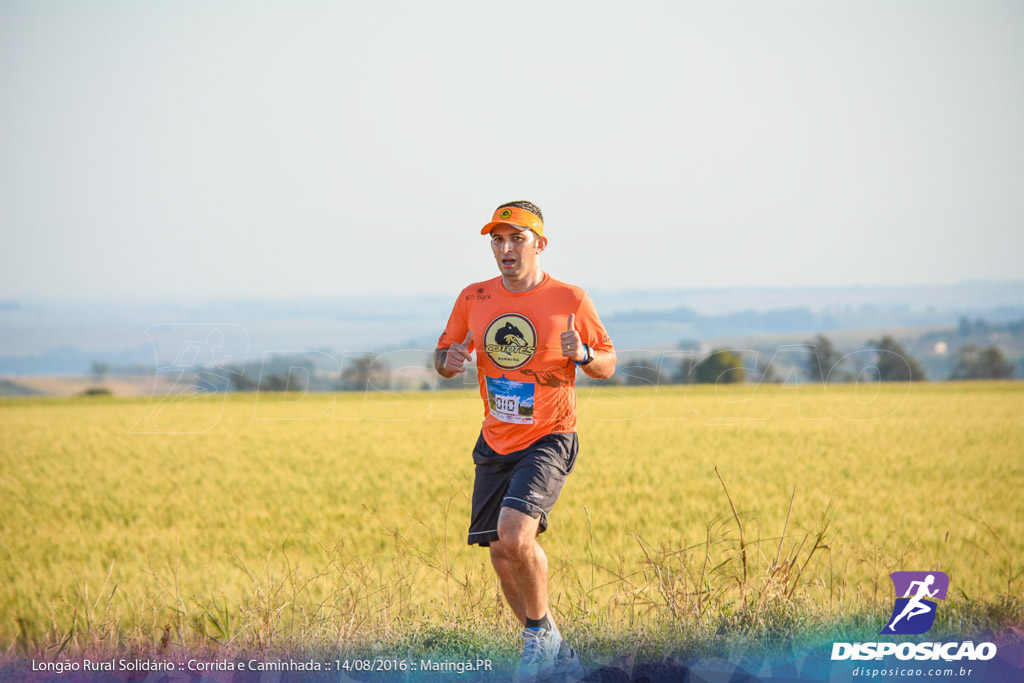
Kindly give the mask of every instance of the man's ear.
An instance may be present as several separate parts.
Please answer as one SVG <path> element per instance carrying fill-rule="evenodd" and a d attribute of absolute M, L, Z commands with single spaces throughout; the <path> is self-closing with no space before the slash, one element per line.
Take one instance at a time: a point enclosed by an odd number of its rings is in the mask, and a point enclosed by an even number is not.
<path fill-rule="evenodd" d="M 538 236 L 536 239 L 536 249 L 538 253 L 542 252 L 546 247 L 548 243 L 547 238 L 543 236 Z"/>

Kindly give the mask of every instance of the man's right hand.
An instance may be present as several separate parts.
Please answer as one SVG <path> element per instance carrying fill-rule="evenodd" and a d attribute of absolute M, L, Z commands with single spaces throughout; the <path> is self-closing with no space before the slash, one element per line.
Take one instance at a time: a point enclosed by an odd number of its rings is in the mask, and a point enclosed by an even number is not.
<path fill-rule="evenodd" d="M 465 363 L 471 359 L 469 348 L 473 338 L 473 333 L 470 329 L 462 343 L 453 343 L 447 350 L 443 367 L 451 376 L 461 373 L 465 371 Z"/>

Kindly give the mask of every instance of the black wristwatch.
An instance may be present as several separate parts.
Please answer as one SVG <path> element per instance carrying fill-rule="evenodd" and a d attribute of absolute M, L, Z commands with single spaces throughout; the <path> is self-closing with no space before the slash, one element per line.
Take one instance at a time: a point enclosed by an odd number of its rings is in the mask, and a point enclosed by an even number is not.
<path fill-rule="evenodd" d="M 591 349 L 588 345 L 584 343 L 583 345 L 585 352 L 585 357 L 583 361 L 579 361 L 577 364 L 581 366 L 584 366 L 590 363 L 594 360 L 594 357 Z"/>

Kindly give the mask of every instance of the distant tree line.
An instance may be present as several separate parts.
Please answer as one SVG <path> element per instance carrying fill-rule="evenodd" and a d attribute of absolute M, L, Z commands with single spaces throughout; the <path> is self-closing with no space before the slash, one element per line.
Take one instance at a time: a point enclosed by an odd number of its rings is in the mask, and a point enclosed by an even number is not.
<path fill-rule="evenodd" d="M 977 379 L 1007 379 L 1014 377 L 1014 368 L 1005 359 L 1000 349 L 994 345 L 983 347 L 967 343 L 959 349 L 959 358 L 955 369 L 947 379 L 954 380 Z M 884 335 L 878 341 L 869 341 L 868 346 L 878 352 L 872 376 L 881 381 L 922 381 L 926 379 L 924 371 L 918 361 L 909 354 L 903 346 L 890 335 Z M 830 376 L 840 363 L 841 356 L 827 337 L 819 334 L 814 341 L 808 343 L 808 354 L 805 370 L 809 380 L 818 382 L 833 381 L 840 377 L 850 377 L 841 373 L 835 377 Z M 960 328 L 971 327 L 971 323 L 963 318 Z"/>
<path fill-rule="evenodd" d="M 237 368 L 229 376 L 232 390 L 244 391 L 307 392 L 383 390 L 396 388 L 393 374 L 387 362 L 372 353 L 346 358 L 340 371 L 320 367 L 310 358 L 278 356 L 265 360 L 254 372 L 247 372 Z"/>
<path fill-rule="evenodd" d="M 674 359 L 671 354 L 658 354 L 656 359 L 639 356 L 620 359 L 618 372 L 609 382 L 618 385 L 725 384 L 752 381 L 772 383 L 784 381 L 780 369 L 774 366 L 768 354 L 747 354 L 733 349 L 717 348 L 702 357 L 692 352 Z M 803 345 L 803 362 L 799 368 L 781 368 L 790 371 L 798 369 L 803 373 L 798 380 L 814 383 L 834 383 L 870 380 L 889 382 L 914 382 L 926 380 L 926 373 L 920 364 L 893 335 L 884 335 L 876 340 L 870 340 L 860 353 L 843 354 L 826 335 L 820 334 Z M 1007 379 L 1014 377 L 1014 366 L 1005 360 L 998 346 L 983 347 L 967 344 L 960 348 L 956 368 L 948 379 Z M 599 383 L 580 377 L 582 383 Z"/>
<path fill-rule="evenodd" d="M 799 381 L 818 383 L 850 382 L 865 379 L 893 382 L 922 381 L 927 377 L 922 365 L 893 335 L 884 335 L 849 353 L 844 353 L 823 333 L 799 346 L 802 361 L 775 364 L 772 355 L 720 347 L 701 354 L 698 341 L 681 342 L 677 350 L 620 357 L 616 374 L 610 380 L 594 381 L 580 373 L 577 383 L 652 386 L 671 384 L 700 384 Z M 269 357 L 259 364 L 230 364 L 215 368 L 195 367 L 181 371 L 195 376 L 195 383 L 206 391 L 244 391 L 311 392 L 436 389 L 460 389 L 476 387 L 476 369 L 471 364 L 465 373 L 446 380 L 434 374 L 431 361 L 412 372 L 405 366 L 394 372 L 384 357 L 372 353 L 344 355 L 340 363 L 328 354 L 314 352 Z M 928 357 L 932 373 L 938 367 L 949 380 L 1013 379 L 1016 369 L 995 343 L 976 343 L 1006 340 L 1018 354 L 1024 332 L 1024 320 L 1000 324 L 963 317 L 955 330 L 932 330 L 913 339 L 917 349 L 943 347 Z M 114 366 L 104 361 L 93 361 L 89 373 L 100 384 L 109 376 L 123 373 L 152 374 L 157 368 L 142 366 Z M 952 356 L 946 356 L 946 340 L 953 341 Z M 940 364 L 936 358 L 951 358 Z"/>
<path fill-rule="evenodd" d="M 741 356 L 733 350 L 721 348 L 713 351 L 703 358 L 699 358 L 692 354 L 673 357 L 659 357 L 657 363 L 647 358 L 639 357 L 620 359 L 616 373 L 610 380 L 592 380 L 580 377 L 584 383 L 608 383 L 631 386 L 674 384 L 741 383 L 747 380 L 747 372 Z"/>
<path fill-rule="evenodd" d="M 610 381 L 615 384 L 632 385 L 703 384 L 730 384 L 751 381 L 771 383 L 783 382 L 784 378 L 768 354 L 747 354 L 746 361 L 742 351 L 726 348 L 717 348 L 702 356 L 693 354 L 674 359 L 670 357 L 660 357 L 657 363 L 647 358 L 624 358 L 620 360 L 619 369 Z M 803 380 L 817 383 L 853 381 L 861 377 L 861 370 L 868 369 L 870 378 L 885 381 L 924 380 L 924 374 L 920 367 L 892 337 L 886 336 L 869 344 L 875 353 L 873 364 L 867 368 L 854 367 L 851 371 L 841 369 L 841 354 L 827 337 L 819 335 L 803 346 Z"/>
<path fill-rule="evenodd" d="M 411 383 L 404 381 L 381 357 L 368 354 L 345 359 L 341 372 L 319 368 L 308 358 L 276 357 L 246 371 L 239 367 L 225 367 L 210 383 L 218 390 L 292 392 L 372 391 L 414 389 L 461 389 L 475 386 L 476 368 L 468 365 L 466 373 L 445 379 L 432 375 L 432 365 L 425 376 L 430 379 Z M 784 381 L 768 354 L 747 355 L 735 349 L 715 348 L 703 356 L 692 349 L 681 353 L 620 358 L 618 370 L 611 380 L 599 381 L 580 375 L 577 381 L 582 384 L 606 383 L 630 386 L 649 386 L 695 384 L 735 384 L 750 381 L 773 383 Z M 826 335 L 820 334 L 804 344 L 803 381 L 815 383 L 837 383 L 866 379 L 890 382 L 924 381 L 927 377 L 919 362 L 891 334 L 869 341 L 866 350 L 874 353 L 869 360 L 862 354 L 843 354 Z M 960 348 L 957 366 L 950 380 L 1013 378 L 1014 369 L 997 346 L 982 347 L 968 343 Z"/>
<path fill-rule="evenodd" d="M 958 364 L 949 379 L 954 380 L 987 379 L 1008 379 L 1014 377 L 1014 367 L 1006 361 L 1000 349 L 996 346 L 980 347 L 971 343 L 961 347 Z"/>

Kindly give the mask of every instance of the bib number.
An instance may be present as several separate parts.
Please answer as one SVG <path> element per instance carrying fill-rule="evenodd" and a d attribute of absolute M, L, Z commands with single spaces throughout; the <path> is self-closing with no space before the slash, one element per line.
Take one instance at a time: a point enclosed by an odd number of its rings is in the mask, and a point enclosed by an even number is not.
<path fill-rule="evenodd" d="M 490 415 L 503 422 L 518 424 L 533 424 L 533 418 L 535 386 L 533 383 L 520 382 L 503 378 L 494 378 L 487 376 L 486 382 L 488 405 Z"/>
<path fill-rule="evenodd" d="M 497 412 L 509 415 L 514 415 L 518 414 L 519 408 L 519 401 L 517 397 L 513 396 L 495 396 L 496 410 Z"/>

